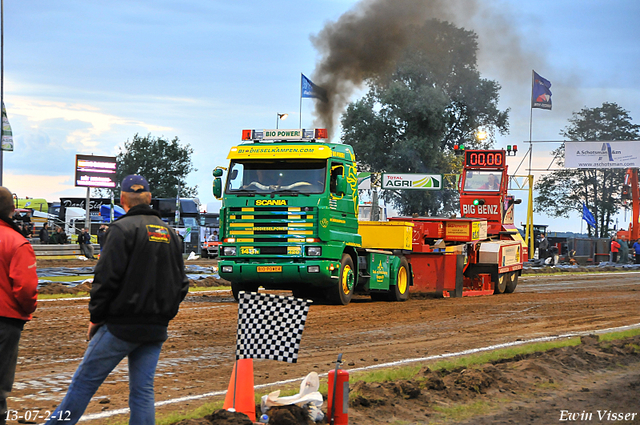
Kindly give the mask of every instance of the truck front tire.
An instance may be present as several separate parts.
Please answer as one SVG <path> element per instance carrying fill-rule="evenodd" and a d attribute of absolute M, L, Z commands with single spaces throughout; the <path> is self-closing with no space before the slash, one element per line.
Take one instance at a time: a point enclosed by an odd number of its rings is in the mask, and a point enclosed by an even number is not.
<path fill-rule="evenodd" d="M 245 283 L 231 282 L 231 285 L 233 297 L 236 302 L 238 301 L 239 292 L 243 291 L 246 292 L 257 292 L 260 284 L 252 283 Z"/>
<path fill-rule="evenodd" d="M 338 280 L 335 285 L 331 288 L 329 295 L 329 299 L 333 304 L 340 305 L 347 305 L 351 300 L 355 286 L 355 272 L 351 256 L 347 254 L 343 254 L 339 273 Z"/>

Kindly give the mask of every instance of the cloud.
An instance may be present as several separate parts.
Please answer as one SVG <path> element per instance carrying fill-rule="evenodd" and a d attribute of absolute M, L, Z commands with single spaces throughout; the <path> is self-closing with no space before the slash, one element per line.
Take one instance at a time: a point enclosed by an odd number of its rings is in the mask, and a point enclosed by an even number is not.
<path fill-rule="evenodd" d="M 26 118 L 31 130 L 39 130 L 47 127 L 47 123 L 51 120 L 61 119 L 67 122 L 72 122 L 76 121 L 87 124 L 68 133 L 65 138 L 65 144 L 79 148 L 98 148 L 100 143 L 99 138 L 116 126 L 128 126 L 143 127 L 152 132 L 170 131 L 172 128 L 146 123 L 139 120 L 104 113 L 98 108 L 90 105 L 40 100 L 22 97 L 12 98 L 12 103 L 7 105 L 13 115 L 20 115 Z"/>
<path fill-rule="evenodd" d="M 30 197 L 31 198 L 43 198 L 50 202 L 59 201 L 60 197 L 76 196 L 81 197 L 86 195 L 86 188 L 75 188 L 73 178 L 70 172 L 68 176 L 60 175 L 47 175 L 47 176 L 32 174 L 16 174 L 9 172 L 5 172 L 3 176 L 3 186 L 8 188 L 11 192 L 16 194 L 20 198 Z"/>

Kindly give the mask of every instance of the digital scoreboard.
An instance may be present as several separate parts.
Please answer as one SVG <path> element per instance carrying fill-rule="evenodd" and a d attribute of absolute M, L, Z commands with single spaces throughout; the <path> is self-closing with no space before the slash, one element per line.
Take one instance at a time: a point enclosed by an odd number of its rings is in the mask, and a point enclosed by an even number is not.
<path fill-rule="evenodd" d="M 76 159 L 75 186 L 85 187 L 116 188 L 116 157 L 112 157 L 77 154 Z"/>
<path fill-rule="evenodd" d="M 501 168 L 505 166 L 505 150 L 484 150 L 480 151 L 472 150 L 467 150 L 465 153 L 465 167 L 482 168 Z"/>

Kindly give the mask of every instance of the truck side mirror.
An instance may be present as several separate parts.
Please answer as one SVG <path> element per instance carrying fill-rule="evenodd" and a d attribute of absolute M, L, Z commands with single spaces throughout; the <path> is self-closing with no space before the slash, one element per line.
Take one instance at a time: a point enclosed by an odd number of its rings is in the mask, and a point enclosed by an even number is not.
<path fill-rule="evenodd" d="M 213 171 L 213 176 L 216 177 L 221 177 L 223 174 L 223 169 L 221 168 L 215 168 Z"/>
<path fill-rule="evenodd" d="M 344 196 L 347 190 L 347 182 L 344 176 L 338 175 L 336 179 L 336 194 L 339 196 Z"/>
<path fill-rule="evenodd" d="M 216 177 L 213 182 L 213 186 L 212 190 L 213 194 L 217 199 L 221 199 L 222 195 L 222 180 L 220 177 Z"/>

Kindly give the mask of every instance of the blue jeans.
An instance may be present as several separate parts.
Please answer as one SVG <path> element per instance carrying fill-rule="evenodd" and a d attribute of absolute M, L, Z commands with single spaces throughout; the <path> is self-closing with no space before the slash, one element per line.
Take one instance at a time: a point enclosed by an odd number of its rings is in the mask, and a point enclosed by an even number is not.
<path fill-rule="evenodd" d="M 120 362 L 124 357 L 128 356 L 130 424 L 155 425 L 154 386 L 154 377 L 156 368 L 163 342 L 143 343 L 127 342 L 116 337 L 107 330 L 107 326 L 103 325 L 98 330 L 89 344 L 83 359 L 75 373 L 66 396 L 47 422 L 47 425 L 53 424 L 70 425 L 74 424 L 80 419 L 92 397 L 109 374 Z"/>

